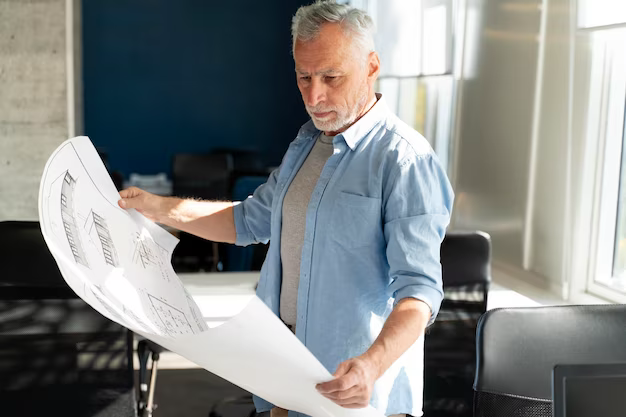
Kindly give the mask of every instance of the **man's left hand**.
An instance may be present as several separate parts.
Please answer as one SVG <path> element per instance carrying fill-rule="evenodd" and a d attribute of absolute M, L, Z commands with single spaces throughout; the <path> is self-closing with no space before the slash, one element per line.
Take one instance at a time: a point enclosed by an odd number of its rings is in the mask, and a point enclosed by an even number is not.
<path fill-rule="evenodd" d="M 364 356 L 359 356 L 341 363 L 334 374 L 334 380 L 319 384 L 316 387 L 321 394 L 343 407 L 348 408 L 363 408 L 369 405 L 370 400 L 374 384 L 378 376 L 378 368 L 373 362 Z"/>

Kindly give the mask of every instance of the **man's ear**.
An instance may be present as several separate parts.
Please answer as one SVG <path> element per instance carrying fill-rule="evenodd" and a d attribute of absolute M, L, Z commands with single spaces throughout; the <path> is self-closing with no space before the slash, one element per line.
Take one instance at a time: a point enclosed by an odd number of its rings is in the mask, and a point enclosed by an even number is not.
<path fill-rule="evenodd" d="M 380 72 L 380 60 L 378 55 L 376 51 L 373 51 L 369 53 L 367 67 L 368 65 L 368 78 L 375 82 Z"/>

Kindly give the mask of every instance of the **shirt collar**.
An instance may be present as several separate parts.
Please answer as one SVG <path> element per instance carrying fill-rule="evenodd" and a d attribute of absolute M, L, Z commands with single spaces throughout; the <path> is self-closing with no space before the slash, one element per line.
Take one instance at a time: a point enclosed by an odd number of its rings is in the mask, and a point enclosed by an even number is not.
<path fill-rule="evenodd" d="M 380 93 L 376 93 L 377 101 L 367 113 L 345 131 L 337 135 L 343 137 L 347 145 L 354 151 L 360 142 L 372 129 L 372 128 L 387 116 L 388 108 L 384 99 Z"/>
<path fill-rule="evenodd" d="M 372 129 L 375 125 L 386 117 L 389 110 L 382 94 L 376 93 L 377 101 L 367 113 L 345 131 L 337 135 L 337 137 L 342 137 L 351 150 L 355 150 L 359 143 Z M 316 138 L 320 132 L 314 125 L 311 119 L 301 127 L 301 130 L 299 135 L 302 140 Z"/>

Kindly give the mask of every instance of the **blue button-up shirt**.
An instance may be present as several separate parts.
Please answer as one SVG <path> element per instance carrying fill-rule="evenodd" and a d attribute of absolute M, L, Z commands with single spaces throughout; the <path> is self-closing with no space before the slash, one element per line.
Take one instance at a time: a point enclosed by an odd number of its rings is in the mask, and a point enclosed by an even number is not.
<path fill-rule="evenodd" d="M 307 209 L 297 302 L 296 336 L 332 374 L 344 360 L 363 354 L 374 342 L 393 307 L 400 299 L 411 297 L 424 301 L 431 307 L 433 321 L 443 298 L 440 260 L 440 245 L 450 218 L 453 193 L 447 177 L 431 147 L 423 137 L 390 112 L 381 96 L 367 114 L 333 140 L 334 152 L 325 165 L 314 189 Z M 256 294 L 279 316 L 281 281 L 280 245 L 283 201 L 290 184 L 312 148 L 320 132 L 310 120 L 303 126 L 285 154 L 281 164 L 252 195 L 234 207 L 237 245 L 271 241 Z M 423 364 L 423 339 L 419 339 L 375 384 L 371 404 L 386 415 L 406 413 L 416 416 L 422 415 Z M 273 405 L 255 397 L 258 411 L 268 411 Z"/>

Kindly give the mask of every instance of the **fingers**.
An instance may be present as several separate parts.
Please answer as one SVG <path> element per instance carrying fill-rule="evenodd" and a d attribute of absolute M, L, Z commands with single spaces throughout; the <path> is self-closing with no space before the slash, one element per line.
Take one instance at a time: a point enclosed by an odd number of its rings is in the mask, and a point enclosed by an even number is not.
<path fill-rule="evenodd" d="M 351 368 L 351 363 L 345 362 L 340 365 L 335 373 L 338 377 L 333 380 L 317 385 L 318 391 L 324 395 L 330 394 L 339 391 L 346 391 L 358 384 L 358 379 L 356 374 L 350 372 Z"/>
<path fill-rule="evenodd" d="M 135 209 L 145 217 L 154 222 L 158 222 L 159 216 L 158 217 L 159 202 L 162 201 L 162 198 L 136 187 L 130 187 L 119 192 L 121 199 L 117 201 L 119 206 L 124 209 Z"/>
<path fill-rule="evenodd" d="M 342 407 L 352 409 L 358 409 L 367 407 L 368 403 L 356 402 L 354 403 L 341 405 Z"/>
<path fill-rule="evenodd" d="M 140 194 L 144 191 L 136 187 L 130 187 L 128 188 L 120 191 L 119 193 L 122 198 L 131 198 L 136 196 Z"/>
<path fill-rule="evenodd" d="M 369 402 L 369 395 L 365 386 L 361 385 L 356 385 L 346 390 L 323 394 L 326 397 L 342 407 L 349 408 L 362 408 L 367 406 Z"/>
<path fill-rule="evenodd" d="M 348 404 L 352 403 L 356 401 L 356 397 L 359 397 L 362 393 L 362 387 L 357 385 L 350 388 L 344 391 L 337 391 L 329 393 L 323 395 L 332 400 L 340 405 Z"/>
<path fill-rule="evenodd" d="M 335 379 L 315 386 L 321 394 L 344 408 L 362 408 L 368 405 L 371 394 L 371 388 L 367 383 L 367 377 L 360 361 L 351 359 L 340 364 L 334 374 Z"/>
<path fill-rule="evenodd" d="M 124 209 L 136 208 L 137 205 L 137 201 L 130 197 L 127 198 L 119 199 L 118 204 L 119 206 Z"/>
<path fill-rule="evenodd" d="M 139 202 L 137 198 L 146 192 L 136 187 L 130 187 L 119 192 L 121 198 L 118 202 L 120 207 L 126 209 L 133 208 L 137 208 Z"/>

